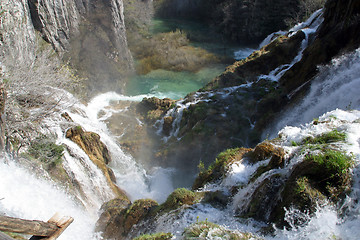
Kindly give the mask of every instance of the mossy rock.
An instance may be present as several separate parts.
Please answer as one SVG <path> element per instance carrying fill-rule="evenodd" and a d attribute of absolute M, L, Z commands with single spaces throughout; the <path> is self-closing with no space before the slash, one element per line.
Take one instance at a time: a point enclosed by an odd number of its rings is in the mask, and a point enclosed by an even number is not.
<path fill-rule="evenodd" d="M 77 144 L 88 154 L 90 158 L 92 157 L 97 159 L 107 164 L 111 161 L 111 158 L 108 150 L 105 144 L 101 142 L 100 137 L 98 134 L 91 132 L 87 132 L 83 130 L 81 126 L 77 126 L 67 130 L 66 135 L 67 139 L 68 138 Z"/>
<path fill-rule="evenodd" d="M 250 233 L 235 231 L 229 230 L 224 227 L 206 220 L 206 221 L 197 222 L 186 228 L 183 233 L 183 239 L 187 240 L 196 239 L 221 239 L 242 240 L 258 240 L 262 239 Z M 214 233 L 216 233 L 215 235 L 214 237 Z"/>
<path fill-rule="evenodd" d="M 154 207 L 158 206 L 158 203 L 156 201 L 149 199 L 145 199 L 137 200 L 132 204 L 126 199 L 121 198 L 117 198 L 110 201 L 104 204 L 101 209 L 103 211 L 96 225 L 96 231 L 102 232 L 102 236 L 107 239 L 126 239 L 133 226 L 137 224 L 146 218 L 148 214 Z"/>
<path fill-rule="evenodd" d="M 108 238 L 113 238 L 124 235 L 124 227 L 123 229 L 124 221 L 124 217 L 123 217 L 131 203 L 128 199 L 121 198 L 117 198 L 107 202 L 102 205 L 101 210 L 102 212 L 96 224 L 95 231 L 102 232 L 103 237 Z"/>
<path fill-rule="evenodd" d="M 136 108 L 137 112 L 141 114 L 147 122 L 151 124 L 155 123 L 155 121 L 160 119 L 165 115 L 168 110 L 174 107 L 175 107 L 175 100 L 172 100 L 168 98 L 161 99 L 154 97 L 150 97 L 152 98 L 144 98 L 141 102 L 136 105 Z"/>
<path fill-rule="evenodd" d="M 111 160 L 110 154 L 105 144 L 100 140 L 100 136 L 96 133 L 84 131 L 81 126 L 77 126 L 67 130 L 66 137 L 74 142 L 88 155 L 91 160 L 103 173 L 110 187 L 116 195 L 122 197 L 126 197 L 126 193 L 115 184 L 115 177 L 111 169 L 106 166 Z"/>
<path fill-rule="evenodd" d="M 134 225 L 138 223 L 142 220 L 144 220 L 148 213 L 154 208 L 158 206 L 158 204 L 156 201 L 149 199 L 142 199 L 140 200 L 136 200 L 126 211 L 126 213 L 124 217 L 124 232 L 128 233 Z"/>
<path fill-rule="evenodd" d="M 266 172 L 272 169 L 281 168 L 285 166 L 285 150 L 279 147 L 274 147 L 272 144 L 264 142 L 258 145 L 257 145 L 253 152 L 251 152 L 247 155 L 254 161 L 255 160 L 260 161 L 265 159 L 271 157 L 269 163 L 265 166 L 260 166 L 257 170 L 252 176 L 250 180 L 251 182 L 253 181 L 261 175 Z"/>
<path fill-rule="evenodd" d="M 353 161 L 351 157 L 341 152 L 328 149 L 325 152 L 313 155 L 308 155 L 303 162 L 296 165 L 285 185 L 281 195 L 281 200 L 274 210 L 270 219 L 281 227 L 287 224 L 284 221 L 284 208 L 288 208 L 292 206 L 302 211 L 307 211 L 312 214 L 316 209 L 316 206 L 325 202 L 331 202 L 336 203 L 344 197 L 351 190 L 351 178 L 350 169 L 353 165 Z"/>
<path fill-rule="evenodd" d="M 173 235 L 170 233 L 157 233 L 153 234 L 145 234 L 135 238 L 132 240 L 168 240 L 172 239 Z"/>
<path fill-rule="evenodd" d="M 192 191 L 185 188 L 178 188 L 168 196 L 167 200 L 162 204 L 160 205 L 160 209 L 158 210 L 165 212 L 176 209 L 184 205 L 192 205 L 200 201 L 202 195 Z"/>
<path fill-rule="evenodd" d="M 251 196 L 249 204 L 243 208 L 239 210 L 242 217 L 248 218 L 252 218 L 256 220 L 267 222 L 270 218 L 272 211 L 276 205 L 279 197 L 279 193 L 282 188 L 284 183 L 284 179 L 279 175 L 274 175 L 270 177 L 263 180 L 259 185 Z"/>
<path fill-rule="evenodd" d="M 235 162 L 237 161 L 241 161 L 244 156 L 245 155 L 251 151 L 251 149 L 247 148 L 236 148 L 232 149 L 228 149 L 225 151 L 219 154 L 218 155 L 214 163 L 211 164 L 207 170 L 203 169 L 200 169 L 200 172 L 194 182 L 192 189 L 198 189 L 204 186 L 208 183 L 222 179 L 226 173 L 227 168 L 230 164 Z"/>

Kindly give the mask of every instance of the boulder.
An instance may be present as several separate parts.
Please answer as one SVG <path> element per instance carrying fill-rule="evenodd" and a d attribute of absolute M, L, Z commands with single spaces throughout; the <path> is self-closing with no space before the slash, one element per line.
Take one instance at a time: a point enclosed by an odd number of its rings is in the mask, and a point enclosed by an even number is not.
<path fill-rule="evenodd" d="M 168 98 L 161 99 L 154 97 L 150 97 L 152 98 L 144 98 L 136 107 L 137 112 L 141 114 L 144 118 L 145 120 L 151 124 L 155 123 L 155 121 L 159 119 L 166 114 L 167 111 L 172 107 L 173 107 L 176 101 Z M 171 121 L 168 117 L 167 122 Z"/>
<path fill-rule="evenodd" d="M 100 137 L 98 134 L 91 132 L 87 132 L 83 130 L 81 126 L 77 126 L 67 130 L 66 137 L 74 142 L 85 152 L 98 168 L 102 171 L 114 193 L 127 199 L 125 192 L 115 185 L 116 180 L 114 174 L 111 169 L 107 167 L 106 163 L 107 165 L 111 161 L 111 157 L 107 148 L 105 144 L 101 142 Z"/>
<path fill-rule="evenodd" d="M 137 200 L 132 204 L 126 199 L 115 199 L 105 203 L 102 207 L 102 213 L 96 225 L 96 231 L 101 231 L 104 238 L 117 240 L 128 239 L 128 235 L 133 227 L 141 221 L 145 219 L 151 210 L 158 205 L 156 201 L 149 199 L 145 199 Z"/>

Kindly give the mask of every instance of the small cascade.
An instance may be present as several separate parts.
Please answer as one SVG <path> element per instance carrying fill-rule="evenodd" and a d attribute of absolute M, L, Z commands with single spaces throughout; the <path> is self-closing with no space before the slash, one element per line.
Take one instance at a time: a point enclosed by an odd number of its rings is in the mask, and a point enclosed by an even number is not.
<path fill-rule="evenodd" d="M 145 169 L 134 160 L 131 156 L 124 153 L 119 145 L 109 131 L 104 121 L 110 117 L 113 113 L 117 112 L 126 111 L 126 109 L 119 109 L 115 110 L 110 107 L 112 103 L 119 101 L 140 101 L 145 97 L 151 97 L 148 95 L 140 95 L 131 97 L 117 94 L 113 92 L 109 92 L 96 97 L 86 106 L 81 106 L 82 114 L 79 114 L 75 112 L 69 112 L 69 114 L 73 120 L 87 131 L 95 132 L 100 135 L 100 139 L 108 148 L 111 154 L 112 161 L 109 165 L 112 169 L 114 171 L 118 186 L 127 192 L 131 200 L 135 200 L 141 198 L 152 198 L 161 202 L 165 200 L 167 195 L 174 189 L 169 181 L 172 170 L 159 168 L 154 170 L 152 174 L 148 174 Z M 162 179 L 167 179 L 166 184 L 160 187 L 157 183 L 159 178 Z M 103 114 L 99 117 L 100 112 Z"/>
<path fill-rule="evenodd" d="M 316 32 L 318 28 L 321 24 L 323 20 L 322 15 L 322 11 L 321 9 L 312 14 L 312 15 L 308 20 L 295 26 L 286 33 L 290 36 L 295 35 L 298 31 L 302 31 L 305 35 L 305 37 L 301 44 L 298 54 L 294 58 L 291 63 L 282 65 L 273 70 L 267 75 L 260 75 L 258 78 L 259 80 L 264 79 L 277 82 L 292 66 L 301 60 L 304 51 L 307 47 L 309 43 L 309 37 Z M 283 32 L 278 32 L 270 35 L 263 41 L 260 45 L 267 43 L 270 43 L 272 38 Z"/>

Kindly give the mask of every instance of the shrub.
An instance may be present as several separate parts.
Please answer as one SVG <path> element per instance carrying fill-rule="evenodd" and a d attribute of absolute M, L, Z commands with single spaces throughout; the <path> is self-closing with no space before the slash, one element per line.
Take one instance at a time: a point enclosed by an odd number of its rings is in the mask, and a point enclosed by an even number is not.
<path fill-rule="evenodd" d="M 31 142 L 31 143 L 28 150 L 28 154 L 32 157 L 39 160 L 44 163 L 47 164 L 51 165 L 55 165 L 55 166 L 62 163 L 62 159 L 64 148 L 62 145 L 58 145 L 54 143 L 54 140 L 44 137 L 40 137 Z"/>

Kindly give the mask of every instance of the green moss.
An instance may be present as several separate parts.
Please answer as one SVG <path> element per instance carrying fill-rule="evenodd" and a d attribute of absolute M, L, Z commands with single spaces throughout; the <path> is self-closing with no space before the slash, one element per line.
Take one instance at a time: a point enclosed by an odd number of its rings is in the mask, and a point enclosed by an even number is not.
<path fill-rule="evenodd" d="M 172 239 L 173 235 L 170 233 L 157 233 L 153 234 L 145 234 L 135 238 L 132 240 L 168 240 Z"/>
<path fill-rule="evenodd" d="M 204 167 L 203 170 L 204 171 L 200 171 L 198 176 L 195 180 L 192 188 L 197 189 L 202 187 L 207 183 L 217 179 L 221 179 L 224 175 L 226 173 L 227 167 L 230 164 L 235 161 L 240 161 L 245 153 L 249 152 L 250 150 L 251 149 L 241 148 L 234 148 L 232 149 L 228 149 L 224 151 L 219 154 L 218 155 L 215 161 L 209 166 L 207 170 L 206 171 Z"/>
<path fill-rule="evenodd" d="M 224 168 L 228 165 L 226 164 L 236 159 L 236 157 L 239 152 L 240 148 L 234 148 L 232 149 L 228 149 L 218 155 L 214 163 L 210 165 L 209 170 L 220 169 L 225 170 Z"/>
<path fill-rule="evenodd" d="M 335 128 L 335 130 L 322 134 L 314 138 L 306 138 L 304 141 L 305 144 L 323 144 L 335 142 L 341 141 L 345 141 L 346 137 L 346 134 L 338 131 Z"/>
<path fill-rule="evenodd" d="M 194 203 L 196 199 L 196 195 L 193 191 L 183 188 L 179 188 L 169 195 L 167 199 L 163 205 L 165 208 L 169 208 L 173 209 L 177 207 L 181 206 L 185 204 L 190 205 L 194 204 Z"/>
<path fill-rule="evenodd" d="M 331 174 L 331 178 L 335 177 L 336 176 L 340 176 L 348 172 L 349 168 L 353 166 L 354 164 L 353 158 L 349 156 L 342 152 L 329 149 L 328 149 L 323 153 L 322 153 L 315 155 L 311 154 L 306 156 L 305 160 L 309 161 L 313 161 L 319 165 L 319 167 L 324 169 L 330 172 Z"/>

